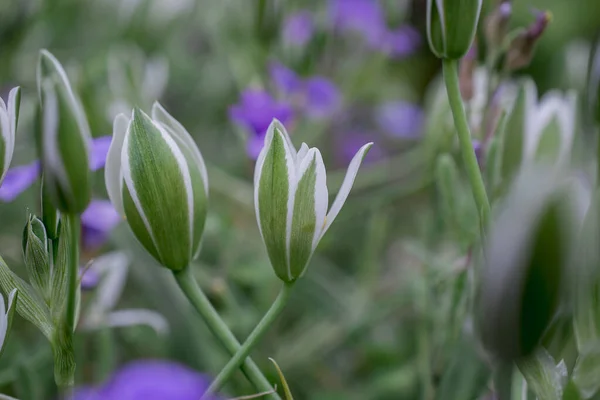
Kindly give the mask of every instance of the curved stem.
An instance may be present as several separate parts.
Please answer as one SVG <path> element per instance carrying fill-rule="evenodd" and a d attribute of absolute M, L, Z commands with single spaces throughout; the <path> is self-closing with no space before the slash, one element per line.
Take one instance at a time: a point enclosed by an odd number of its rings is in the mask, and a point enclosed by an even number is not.
<path fill-rule="evenodd" d="M 235 371 L 243 362 L 248 356 L 252 350 L 268 330 L 273 323 L 283 310 L 289 299 L 294 282 L 289 283 L 284 283 L 280 291 L 278 296 L 262 319 L 251 333 L 243 344 L 218 375 L 207 390 L 202 399 L 206 398 L 207 396 L 216 392 L 227 382 Z"/>
<path fill-rule="evenodd" d="M 487 228 L 490 216 L 490 207 L 483 180 L 476 156 L 472 144 L 470 131 L 460 93 L 458 75 L 457 61 L 453 60 L 443 59 L 443 74 L 456 130 L 458 135 L 461 151 L 467 172 L 474 199 L 478 209 L 481 223 L 483 229 Z"/>
<path fill-rule="evenodd" d="M 233 334 L 229 329 L 200 288 L 192 275 L 189 267 L 181 271 L 174 272 L 174 276 L 178 285 L 197 311 L 205 321 L 211 331 L 218 339 L 226 350 L 233 355 L 242 347 Z M 258 391 L 272 391 L 272 386 L 262 373 L 255 363 L 248 357 L 241 367 L 242 371 Z M 277 400 L 281 398 L 275 393 L 273 393 L 266 398 Z"/>

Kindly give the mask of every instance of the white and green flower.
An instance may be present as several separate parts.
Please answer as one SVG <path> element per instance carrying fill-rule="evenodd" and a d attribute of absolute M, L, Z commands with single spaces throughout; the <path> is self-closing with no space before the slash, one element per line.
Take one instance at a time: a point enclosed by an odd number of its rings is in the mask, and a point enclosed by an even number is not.
<path fill-rule="evenodd" d="M 20 87 L 15 87 L 10 91 L 7 104 L 0 97 L 0 184 L 1 184 L 9 168 L 13 155 L 15 143 L 15 138 L 18 120 L 20 101 Z"/>
<path fill-rule="evenodd" d="M 142 245 L 164 266 L 175 271 L 184 270 L 199 252 L 206 215 L 208 192 L 208 179 L 202 155 L 187 130 L 156 102 L 152 109 L 152 118 L 139 109 L 134 109 L 130 119 L 121 113 L 114 121 L 113 138 L 108 154 L 105 170 L 106 187 L 111 201 L 118 212 L 126 217 L 133 232 Z"/>
<path fill-rule="evenodd" d="M 17 294 L 17 290 L 16 288 L 9 292 L 7 297 L 8 303 L 6 307 L 4 297 L 0 292 L 0 356 L 5 348 L 6 339 L 7 340 L 11 329 L 14 312 L 16 308 L 15 305 L 18 297 Z"/>
<path fill-rule="evenodd" d="M 272 265 L 277 276 L 285 282 L 291 282 L 302 276 L 317 245 L 340 211 L 348 196 L 363 159 L 372 144 L 366 144 L 359 150 L 350 163 L 346 176 L 334 202 L 328 213 L 328 190 L 326 184 L 326 171 L 320 151 L 304 144 L 296 151 L 284 126 L 275 119 L 269 127 L 265 139 L 265 143 L 256 163 L 254 180 L 255 192 L 255 205 L 258 224 Z"/>
<path fill-rule="evenodd" d="M 82 105 L 72 89 L 66 74 L 60 62 L 48 51 L 42 49 L 39 59 L 37 73 L 38 92 L 41 104 L 41 109 L 39 125 L 38 145 L 44 176 L 45 188 L 54 206 L 61 211 L 72 213 L 81 213 L 86 209 L 91 197 L 90 153 L 89 144 L 91 140 L 90 129 Z"/>

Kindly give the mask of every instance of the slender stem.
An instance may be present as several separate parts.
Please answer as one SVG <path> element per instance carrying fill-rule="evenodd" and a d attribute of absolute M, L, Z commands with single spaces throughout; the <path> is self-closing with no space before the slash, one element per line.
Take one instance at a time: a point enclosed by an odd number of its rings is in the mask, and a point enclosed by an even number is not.
<path fill-rule="evenodd" d="M 69 240 L 68 277 L 67 310 L 67 327 L 73 332 L 75 325 L 76 303 L 76 298 L 78 275 L 79 253 L 80 223 L 80 217 L 76 214 L 69 214 L 65 216 L 68 221 L 69 227 Z"/>
<path fill-rule="evenodd" d="M 205 321 L 211 331 L 218 339 L 226 350 L 233 356 L 241 347 L 239 342 L 223 321 L 208 299 L 202 291 L 193 277 L 190 268 L 187 268 L 182 271 L 174 272 L 175 279 L 181 289 L 197 311 Z M 241 367 L 242 371 L 258 391 L 268 391 L 272 390 L 272 386 L 251 358 L 247 358 Z M 266 398 L 276 400 L 281 400 L 277 393 L 273 393 Z"/>
<path fill-rule="evenodd" d="M 477 206 L 480 217 L 482 228 L 485 229 L 488 225 L 490 214 L 490 207 L 481 173 L 472 144 L 470 131 L 460 93 L 458 77 L 457 61 L 453 60 L 443 59 L 443 73 L 447 90 L 450 105 L 453 115 L 455 125 L 458 135 L 461 151 L 464 161 L 474 199 Z"/>
<path fill-rule="evenodd" d="M 497 365 L 493 374 L 494 387 L 497 398 L 501 400 L 510 400 L 512 392 L 513 372 L 513 367 L 512 363 L 504 363 L 502 362 L 498 365 Z"/>
<path fill-rule="evenodd" d="M 207 390 L 203 398 L 220 390 L 225 383 L 229 380 L 231 376 L 239 367 L 248 356 L 252 350 L 268 330 L 273 323 L 283 310 L 289 299 L 294 282 L 290 283 L 284 283 L 278 296 L 262 319 L 248 337 L 241 347 L 220 372 Z"/>

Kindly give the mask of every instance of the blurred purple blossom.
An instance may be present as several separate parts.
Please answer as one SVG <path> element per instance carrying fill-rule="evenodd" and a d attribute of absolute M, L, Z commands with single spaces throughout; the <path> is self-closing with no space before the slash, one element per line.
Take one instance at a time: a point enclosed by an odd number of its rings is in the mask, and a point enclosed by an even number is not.
<path fill-rule="evenodd" d="M 208 387 L 210 383 L 209 377 L 199 373 L 185 366 L 171 361 L 155 360 L 138 360 L 130 363 L 117 370 L 107 382 L 96 388 L 90 387 L 76 389 L 70 400 L 162 400 L 166 399 L 173 400 L 196 400 L 200 398 Z"/>
<path fill-rule="evenodd" d="M 374 0 L 330 0 L 330 16 L 334 29 L 344 32 L 356 32 L 361 34 L 370 45 L 377 45 L 381 40 L 385 31 L 385 15 L 378 1 Z"/>
<path fill-rule="evenodd" d="M 301 11 L 290 15 L 284 20 L 283 27 L 283 39 L 285 43 L 300 46 L 304 46 L 312 37 L 314 33 L 314 23 L 312 15 L 306 11 Z"/>
<path fill-rule="evenodd" d="M 294 71 L 279 63 L 271 63 L 269 70 L 270 76 L 277 90 L 291 102 L 298 104 L 300 111 L 304 112 L 309 118 L 318 119 L 329 117 L 337 111 L 341 104 L 341 94 L 338 89 L 332 81 L 322 76 L 313 76 L 307 79 L 303 79 L 297 75 Z"/>
<path fill-rule="evenodd" d="M 5 202 L 11 202 L 20 194 L 32 185 L 38 178 L 41 172 L 40 161 L 35 161 L 29 164 L 16 167 L 9 169 L 1 186 L 0 187 L 0 199 Z"/>
<path fill-rule="evenodd" d="M 90 203 L 85 211 L 81 215 L 82 237 L 82 244 L 85 249 L 92 250 L 101 247 L 106 241 L 110 233 L 122 220 L 121 216 L 117 212 L 112 205 L 110 201 L 104 200 L 93 199 Z"/>
<path fill-rule="evenodd" d="M 385 153 L 379 145 L 377 140 L 375 140 L 375 135 L 366 131 L 354 131 L 350 130 L 345 132 L 339 136 L 340 142 L 338 149 L 339 163 L 346 166 L 352 159 L 360 148 L 368 142 L 375 142 L 365 157 L 363 162 L 366 164 L 380 160 L 385 157 Z"/>
<path fill-rule="evenodd" d="M 10 168 L 0 188 L 0 200 L 7 202 L 11 202 L 19 195 L 33 184 L 41 174 L 40 162 L 37 160 L 29 164 Z M 92 139 L 90 159 L 90 170 L 95 171 L 104 167 L 109 146 L 112 136 L 103 136 Z"/>
<path fill-rule="evenodd" d="M 96 271 L 91 268 L 81 268 L 80 266 L 79 272 L 81 285 L 81 289 L 85 291 L 86 290 L 91 290 L 95 288 L 98 284 L 100 280 L 100 277 L 97 271 Z"/>
<path fill-rule="evenodd" d="M 377 124 L 382 131 L 393 137 L 400 138 L 416 138 L 420 136 L 424 120 L 423 112 L 420 107 L 414 104 L 402 101 L 396 101 L 381 104 L 375 112 L 375 117 Z"/>
<path fill-rule="evenodd" d="M 384 11 L 377 0 L 330 0 L 330 18 L 334 29 L 341 32 L 357 32 L 362 36 L 371 49 L 382 52 L 392 57 L 403 57 L 413 53 L 421 45 L 421 38 L 416 29 L 406 26 L 395 29 L 388 29 Z"/>
<path fill-rule="evenodd" d="M 247 89 L 242 94 L 240 101 L 229 108 L 229 115 L 232 120 L 246 129 L 249 134 L 247 149 L 248 153 L 252 158 L 256 158 L 262 147 L 266 131 L 273 118 L 276 118 L 284 124 L 291 122 L 293 115 L 292 107 L 288 104 L 276 100 L 266 91 L 259 89 Z"/>

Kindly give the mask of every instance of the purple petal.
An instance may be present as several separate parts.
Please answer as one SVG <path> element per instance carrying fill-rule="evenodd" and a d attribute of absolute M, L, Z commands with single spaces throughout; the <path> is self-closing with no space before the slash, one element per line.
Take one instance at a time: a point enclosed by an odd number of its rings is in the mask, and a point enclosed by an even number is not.
<path fill-rule="evenodd" d="M 370 45 L 376 45 L 382 38 L 386 30 L 386 23 L 383 11 L 379 3 L 374 0 L 332 0 L 330 3 L 330 16 L 335 29 L 343 31 L 352 31 L 360 33 Z"/>
<path fill-rule="evenodd" d="M 104 200 L 92 200 L 87 209 L 81 214 L 82 234 L 82 243 L 84 248 L 91 249 L 101 247 L 107 240 L 111 231 L 123 220 L 112 205 L 110 201 Z"/>
<path fill-rule="evenodd" d="M 400 138 L 414 138 L 419 137 L 422 129 L 423 121 L 423 112 L 419 107 L 413 104 L 401 101 L 396 101 L 383 104 L 376 111 L 376 121 L 381 130 L 392 136 Z"/>
<path fill-rule="evenodd" d="M 209 384 L 209 378 L 183 365 L 168 361 L 152 360 L 138 360 L 130 363 L 118 370 L 98 392 L 97 400 L 162 400 L 166 399 L 175 400 L 197 400 L 203 395 Z M 85 400 L 81 398 L 76 400 Z"/>
<path fill-rule="evenodd" d="M 32 185 L 38 178 L 40 176 L 41 170 L 39 161 L 36 161 L 29 164 L 12 168 L 8 171 L 0 188 L 0 200 L 7 202 L 11 202 L 20 194 Z"/>
<path fill-rule="evenodd" d="M 421 38 L 418 32 L 414 28 L 407 26 L 385 32 L 384 39 L 376 46 L 383 52 L 394 58 L 399 58 L 407 56 L 415 52 L 421 44 Z"/>
<path fill-rule="evenodd" d="M 313 17 L 308 11 L 302 11 L 291 15 L 286 18 L 283 25 L 283 41 L 292 45 L 303 46 L 312 38 L 314 31 Z"/>
<path fill-rule="evenodd" d="M 106 162 L 106 158 L 110 144 L 113 137 L 109 135 L 92 139 L 90 165 L 91 170 L 94 171 L 103 168 Z"/>
<path fill-rule="evenodd" d="M 341 104 L 341 95 L 337 87 L 329 80 L 323 77 L 318 76 L 307 79 L 305 84 L 306 98 L 306 112 L 309 117 L 314 118 L 322 118 L 329 117 L 338 110 Z"/>
<path fill-rule="evenodd" d="M 253 89 L 248 89 L 243 92 L 239 103 L 230 107 L 229 112 L 229 116 L 232 120 L 245 128 L 253 135 L 260 136 L 264 134 L 272 120 L 276 118 L 284 124 L 288 123 L 292 120 L 293 114 L 293 110 L 289 104 L 276 101 L 270 94 L 263 90 Z"/>
<path fill-rule="evenodd" d="M 302 81 L 300 77 L 292 70 L 279 63 L 271 63 L 269 67 L 269 74 L 271 79 L 276 87 L 283 95 L 290 96 L 297 92 L 301 89 L 302 85 Z"/>
<path fill-rule="evenodd" d="M 81 283 L 81 290 L 90 290 L 95 288 L 98 284 L 100 280 L 100 276 L 99 276 L 98 272 L 90 268 L 85 269 L 80 267 L 79 272 Z"/>
<path fill-rule="evenodd" d="M 256 160 L 264 144 L 264 138 L 265 134 L 260 136 L 253 136 L 249 137 L 247 144 L 247 148 L 246 150 L 248 155 L 254 160 Z"/>

